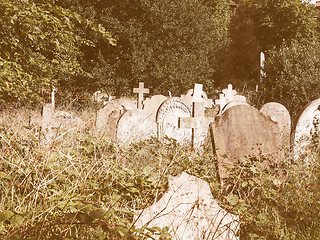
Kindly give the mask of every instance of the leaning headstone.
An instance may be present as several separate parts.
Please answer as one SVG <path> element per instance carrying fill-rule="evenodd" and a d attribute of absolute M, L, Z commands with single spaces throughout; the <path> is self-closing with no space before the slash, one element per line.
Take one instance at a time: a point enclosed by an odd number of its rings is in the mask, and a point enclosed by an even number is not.
<path fill-rule="evenodd" d="M 236 234 L 239 228 L 239 217 L 229 213 L 220 207 L 213 197 L 208 183 L 203 180 L 183 172 L 182 174 L 169 180 L 169 187 L 160 200 L 148 208 L 141 211 L 137 214 L 135 227 L 139 228 L 148 227 L 159 227 L 161 228 L 168 227 L 171 234 L 174 240 L 191 240 L 200 239 L 231 240 L 239 239 Z"/>
<path fill-rule="evenodd" d="M 139 88 L 135 88 L 133 89 L 133 93 L 137 93 L 138 95 L 138 97 L 137 108 L 141 110 L 143 107 L 144 94 L 148 94 L 149 93 L 149 89 L 145 88 L 144 89 L 144 84 L 143 82 L 139 82 Z"/>
<path fill-rule="evenodd" d="M 234 106 L 226 110 L 221 116 L 217 116 L 215 121 L 209 125 L 211 125 L 213 143 L 218 159 L 219 174 L 221 179 L 228 176 L 225 168 L 229 168 L 233 164 L 241 161 L 242 157 L 261 154 L 265 155 L 269 162 L 276 162 L 282 157 L 281 146 L 281 140 L 277 123 L 272 121 L 272 120 L 257 109 L 251 106 L 243 105 Z"/>
<path fill-rule="evenodd" d="M 263 114 L 271 118 L 271 120 L 277 123 L 279 128 L 280 133 L 284 148 L 285 147 L 289 147 L 290 143 L 291 123 L 291 119 L 290 114 L 286 107 L 279 103 L 275 102 L 270 102 L 265 104 L 264 104 L 260 110 Z"/>
<path fill-rule="evenodd" d="M 185 129 L 179 128 L 179 117 L 191 117 L 191 113 L 190 110 L 186 104 L 182 102 L 179 98 L 170 98 L 161 104 L 157 113 L 156 119 L 157 127 L 157 133 L 158 139 L 163 140 L 165 136 L 175 139 L 180 143 L 189 143 L 192 137 L 192 133 L 191 129 Z"/>
<path fill-rule="evenodd" d="M 125 111 L 126 111 L 124 107 L 121 105 L 114 102 L 107 102 L 105 106 L 97 111 L 96 120 L 96 131 L 98 135 L 99 136 L 108 138 L 114 141 L 116 141 L 116 131 L 117 123 L 120 118 Z"/>
<path fill-rule="evenodd" d="M 294 153 L 296 158 L 303 155 L 308 156 L 308 154 L 316 152 L 320 149 L 319 143 L 320 129 L 320 99 L 316 99 L 307 105 L 302 112 L 298 120 L 295 128 L 294 145 Z"/>
<path fill-rule="evenodd" d="M 117 140 L 119 144 L 123 146 L 132 143 L 136 143 L 153 137 L 157 137 L 157 125 L 153 118 L 149 114 L 145 114 L 140 110 L 131 110 L 133 111 L 128 111 L 123 114 L 118 121 L 116 130 L 117 132 Z"/>
<path fill-rule="evenodd" d="M 152 115 L 154 118 L 155 120 L 157 112 L 160 106 L 164 101 L 168 99 L 166 96 L 160 95 L 155 95 L 150 98 L 145 99 L 143 103 L 144 106 L 143 111 L 144 113 Z"/>
<path fill-rule="evenodd" d="M 231 84 L 229 84 L 227 89 L 222 90 L 223 93 L 219 95 L 219 99 L 215 101 L 215 104 L 220 106 L 220 111 L 219 113 L 220 115 L 229 108 L 234 106 L 241 105 L 248 105 L 245 97 L 241 95 L 237 95 L 237 91 L 233 90 L 232 88 L 233 88 Z"/>

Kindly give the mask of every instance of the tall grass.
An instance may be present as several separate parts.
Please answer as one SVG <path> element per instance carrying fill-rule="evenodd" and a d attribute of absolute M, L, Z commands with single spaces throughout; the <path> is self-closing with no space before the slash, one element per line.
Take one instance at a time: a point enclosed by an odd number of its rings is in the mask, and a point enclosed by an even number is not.
<path fill-rule="evenodd" d="M 124 149 L 107 140 L 96 138 L 93 129 L 93 115 L 88 110 L 76 113 L 89 123 L 82 131 L 67 132 L 50 146 L 41 146 L 40 111 L 5 109 L 0 116 L 0 239 L 151 239 L 157 237 L 161 239 L 171 239 L 167 229 L 135 229 L 134 224 L 135 211 L 145 208 L 161 197 L 167 186 L 167 179 L 184 171 L 204 179 L 210 184 L 213 195 L 225 208 L 241 217 L 240 239 L 319 239 L 320 213 L 319 209 L 320 199 L 320 171 L 318 155 L 310 156 L 307 164 L 303 159 L 293 161 L 288 157 L 280 163 L 272 166 L 267 170 L 263 170 L 258 166 L 264 156 L 253 156 L 247 159 L 247 163 L 235 165 L 231 172 L 229 181 L 232 187 L 222 192 L 215 177 L 216 172 L 212 150 L 208 147 L 203 154 L 195 153 L 191 147 L 182 147 L 172 139 L 168 139 L 165 144 L 153 139 L 129 146 Z"/>

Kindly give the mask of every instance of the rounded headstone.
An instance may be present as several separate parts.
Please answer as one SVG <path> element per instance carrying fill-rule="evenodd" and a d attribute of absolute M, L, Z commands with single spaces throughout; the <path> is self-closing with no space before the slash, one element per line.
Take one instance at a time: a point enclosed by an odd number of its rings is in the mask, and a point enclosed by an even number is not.
<path fill-rule="evenodd" d="M 123 114 L 119 120 L 117 126 L 117 141 L 122 145 L 139 142 L 148 139 L 152 137 L 156 137 L 157 133 L 157 125 L 155 121 L 148 114 L 144 114 L 141 110 L 131 110 L 133 111 L 128 111 Z"/>
<path fill-rule="evenodd" d="M 279 103 L 275 102 L 270 102 L 265 104 L 264 104 L 260 110 L 265 116 L 270 117 L 271 120 L 277 123 L 280 131 L 282 140 L 285 145 L 284 147 L 289 147 L 290 143 L 291 122 L 291 118 L 289 112 L 285 106 Z"/>
<path fill-rule="evenodd" d="M 191 112 L 187 105 L 178 98 L 170 98 L 161 104 L 158 111 L 156 118 L 158 133 L 158 139 L 163 140 L 165 136 L 175 139 L 180 143 L 190 143 L 192 136 L 192 129 L 185 129 L 179 128 L 179 117 L 191 117 Z"/>
<path fill-rule="evenodd" d="M 164 101 L 168 99 L 166 96 L 160 95 L 155 95 L 150 98 L 145 99 L 143 102 L 143 107 L 144 105 L 143 111 L 144 113 L 152 115 L 154 118 L 155 120 L 157 112 L 160 106 Z"/>
<path fill-rule="evenodd" d="M 297 157 L 303 154 L 307 154 L 311 151 L 315 150 L 319 150 L 319 146 L 320 124 L 320 99 L 316 99 L 307 105 L 302 112 L 298 120 L 295 128 L 294 143 L 294 152 L 296 157 Z"/>

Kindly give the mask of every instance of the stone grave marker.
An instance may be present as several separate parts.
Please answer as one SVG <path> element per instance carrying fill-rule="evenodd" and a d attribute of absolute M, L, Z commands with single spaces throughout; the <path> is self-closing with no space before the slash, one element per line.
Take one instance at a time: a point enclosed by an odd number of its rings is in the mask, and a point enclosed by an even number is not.
<path fill-rule="evenodd" d="M 320 148 L 319 144 L 320 128 L 320 99 L 316 99 L 307 105 L 304 109 L 299 117 L 295 128 L 294 143 L 294 152 L 295 158 L 297 158 L 304 155 L 306 157 L 312 152 L 317 152 Z"/>
<path fill-rule="evenodd" d="M 222 179 L 228 176 L 228 174 L 224 168 L 229 166 L 236 162 L 240 162 L 243 157 L 252 155 L 263 154 L 267 157 L 270 162 L 277 162 L 283 155 L 281 151 L 281 140 L 279 133 L 278 124 L 265 115 L 257 109 L 251 106 L 245 105 L 237 105 L 239 106 L 234 106 L 228 109 L 221 115 L 216 117 L 216 120 L 210 124 L 211 128 L 211 133 L 213 140 L 213 145 L 218 158 L 218 165 L 220 178 Z"/>
<path fill-rule="evenodd" d="M 156 119 L 156 115 L 158 110 L 160 106 L 164 101 L 168 99 L 166 96 L 160 95 L 155 95 L 150 98 L 145 99 L 143 103 L 144 105 L 143 111 L 144 113 L 152 115 L 154 118 L 155 119 Z"/>
<path fill-rule="evenodd" d="M 283 147 L 289 147 L 290 145 L 291 122 L 291 119 L 290 114 L 286 107 L 279 103 L 275 102 L 271 102 L 264 104 L 260 110 L 266 116 L 271 118 L 271 120 L 277 123 L 279 128 L 283 144 Z"/>
<path fill-rule="evenodd" d="M 138 97 L 137 108 L 141 110 L 143 107 L 143 102 L 144 98 L 143 96 L 144 94 L 148 94 L 149 93 L 149 89 L 145 88 L 144 89 L 144 84 L 143 82 L 139 82 L 139 88 L 135 88 L 133 89 L 133 93 L 137 93 L 138 95 Z"/>
<path fill-rule="evenodd" d="M 101 137 L 105 137 L 109 138 L 114 141 L 116 141 L 116 130 L 118 121 L 122 115 L 123 115 L 126 110 L 125 109 L 122 105 L 118 104 L 115 102 L 107 102 L 105 106 L 101 108 L 97 111 L 96 120 L 95 127 L 96 125 L 96 133 Z"/>
<path fill-rule="evenodd" d="M 137 108 L 137 101 L 128 99 L 121 98 L 119 99 L 115 99 L 111 101 L 114 104 L 118 104 L 124 107 L 125 110 L 136 110 Z"/>
<path fill-rule="evenodd" d="M 229 108 L 233 106 L 240 105 L 249 105 L 246 103 L 246 99 L 245 97 L 241 95 L 237 95 L 237 91 L 233 90 L 233 88 L 231 84 L 229 84 L 227 89 L 222 90 L 223 93 L 219 95 L 219 99 L 215 101 L 215 104 L 220 106 L 220 111 L 219 113 L 220 115 Z"/>
<path fill-rule="evenodd" d="M 139 228 L 146 227 L 159 227 L 161 228 L 168 227 L 171 234 L 174 240 L 191 240 L 200 239 L 231 240 L 239 239 L 236 234 L 239 228 L 239 217 L 229 213 L 220 207 L 213 197 L 208 183 L 203 180 L 183 172 L 182 174 L 169 180 L 169 187 L 160 200 L 151 206 L 139 212 L 136 218 L 135 227 Z"/>
<path fill-rule="evenodd" d="M 182 102 L 179 98 L 170 98 L 161 104 L 157 113 L 156 119 L 157 127 L 157 135 L 160 140 L 164 140 L 165 136 L 176 139 L 180 143 L 186 143 L 190 142 L 192 135 L 191 129 L 185 129 L 179 128 L 179 117 L 191 117 L 191 113 L 190 110 L 186 104 Z"/>
<path fill-rule="evenodd" d="M 120 118 L 117 124 L 117 140 L 119 144 L 123 146 L 132 143 L 136 143 L 140 141 L 148 139 L 152 137 L 157 137 L 157 125 L 153 118 L 148 114 L 144 114 L 141 110 L 135 109 L 137 110 L 126 111 Z"/>
<path fill-rule="evenodd" d="M 213 101 L 212 99 L 208 99 L 207 94 L 202 90 L 203 86 L 202 84 L 198 84 L 196 83 L 193 89 L 188 90 L 187 94 L 181 96 L 181 101 L 185 103 L 188 107 L 189 105 L 190 110 L 192 110 L 193 104 L 193 102 L 204 102 L 204 107 L 207 108 L 212 108 L 213 106 Z M 196 94 L 194 96 L 194 92 L 195 90 Z"/>
<path fill-rule="evenodd" d="M 204 114 L 205 114 L 204 101 L 203 103 L 201 95 L 202 91 L 202 84 L 195 84 L 193 97 L 192 102 L 193 100 L 192 117 L 180 117 L 179 120 L 179 128 L 191 128 L 192 130 L 192 146 L 195 148 L 200 149 L 203 144 L 208 132 L 210 122 L 211 122 L 215 119 L 213 118 L 206 118 Z"/>

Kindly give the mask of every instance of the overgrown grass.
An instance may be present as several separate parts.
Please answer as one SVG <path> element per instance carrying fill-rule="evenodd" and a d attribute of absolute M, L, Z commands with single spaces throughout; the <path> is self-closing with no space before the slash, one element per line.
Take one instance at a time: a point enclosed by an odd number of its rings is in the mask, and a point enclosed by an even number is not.
<path fill-rule="evenodd" d="M 208 147 L 203 154 L 196 153 L 189 147 L 182 147 L 170 138 L 165 144 L 153 139 L 122 149 L 110 141 L 96 138 L 92 129 L 92 116 L 87 112 L 77 113 L 87 117 L 88 126 L 81 131 L 69 132 L 49 147 L 40 145 L 41 132 L 36 120 L 29 121 L 30 110 L 4 110 L 1 115 L 0 133 L 0 239 L 148 239 L 157 236 L 161 239 L 171 239 L 167 229 L 135 229 L 134 224 L 135 211 L 145 208 L 161 197 L 167 186 L 167 179 L 184 171 L 206 180 L 211 186 L 213 195 L 225 208 L 241 217 L 240 239 L 319 239 L 320 213 L 319 209 L 320 199 L 320 177 L 319 156 L 309 156 L 309 162 L 303 160 L 293 161 L 288 157 L 282 162 L 262 171 L 259 165 L 263 156 L 250 157 L 245 163 L 236 165 L 230 171 L 231 188 L 222 192 L 215 177 L 216 172 L 212 150 Z M 39 119 L 39 113 L 32 111 L 32 119 Z"/>

